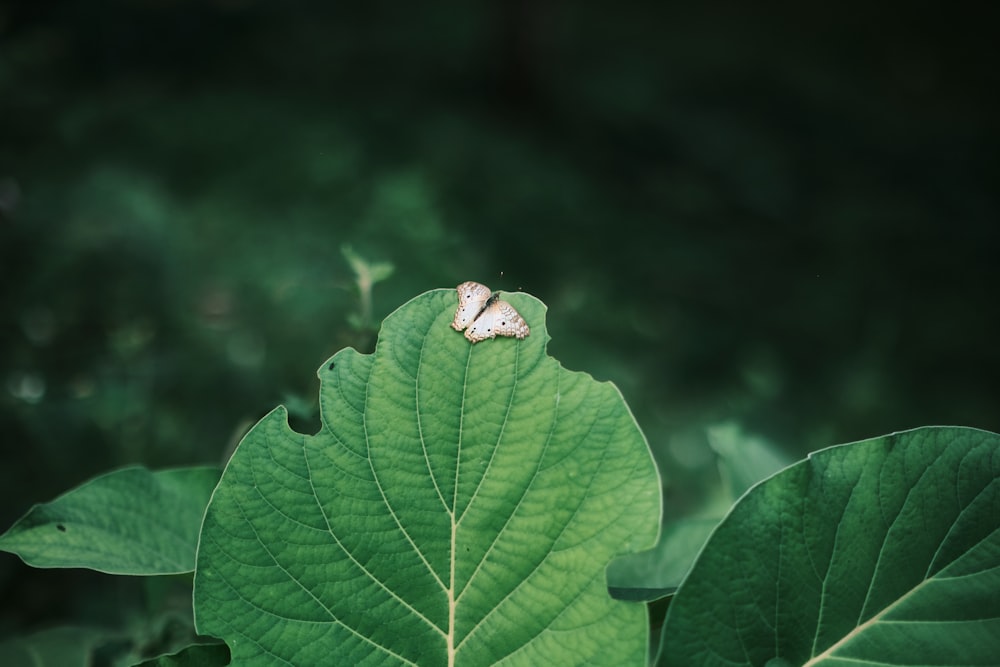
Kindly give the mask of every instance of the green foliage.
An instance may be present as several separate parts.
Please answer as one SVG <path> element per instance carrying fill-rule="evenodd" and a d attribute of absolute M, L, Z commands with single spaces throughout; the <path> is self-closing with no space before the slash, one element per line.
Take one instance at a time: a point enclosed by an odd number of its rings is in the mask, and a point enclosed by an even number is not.
<path fill-rule="evenodd" d="M 229 664 L 230 656 L 228 649 L 225 644 L 195 644 L 175 653 L 154 658 L 138 663 L 136 667 L 218 667 Z"/>
<path fill-rule="evenodd" d="M 709 504 L 701 514 L 670 521 L 664 526 L 657 544 L 652 550 L 626 555 L 618 558 L 608 567 L 608 583 L 613 595 L 621 599 L 638 600 L 655 600 L 672 594 L 683 580 L 711 533 L 736 501 L 749 487 L 784 467 L 788 462 L 770 443 L 761 438 L 747 435 L 734 423 L 721 423 L 708 428 L 707 435 L 710 446 L 717 456 L 720 476 L 724 483 L 720 498 Z"/>
<path fill-rule="evenodd" d="M 7 667 L 89 667 L 93 665 L 112 665 L 116 667 L 130 667 L 137 664 L 146 667 L 220 667 L 229 663 L 229 648 L 220 642 L 206 643 L 186 631 L 185 624 L 180 619 L 163 616 L 149 628 L 134 628 L 131 634 L 97 627 L 61 626 L 0 642 L 0 665 Z M 144 660 L 147 655 L 155 656 Z"/>
<path fill-rule="evenodd" d="M 353 272 L 359 300 L 359 311 L 348 315 L 348 323 L 362 334 L 372 333 L 373 328 L 373 289 L 375 284 L 387 280 L 394 271 L 394 265 L 388 262 L 371 262 L 367 260 L 354 250 L 352 246 L 346 244 L 341 247 L 341 252 Z"/>
<path fill-rule="evenodd" d="M 718 457 L 720 476 L 728 493 L 728 503 L 723 511 L 728 511 L 729 505 L 745 493 L 750 487 L 786 466 L 792 462 L 770 443 L 762 438 L 749 436 L 736 424 L 730 422 L 711 426 L 707 430 L 709 445 Z"/>
<path fill-rule="evenodd" d="M 143 575 L 159 575 L 189 572 L 194 569 L 194 553 L 205 507 L 221 472 L 213 467 L 186 468 L 151 472 L 143 468 L 133 467 L 101 475 L 48 503 L 37 505 L 0 537 L 0 549 L 17 554 L 27 563 L 36 567 L 83 567 L 114 574 Z"/>
<path fill-rule="evenodd" d="M 106 635 L 104 631 L 90 628 L 70 627 L 58 627 L 0 643 L 0 664 L 17 667 L 22 665 L 36 667 L 87 667 L 91 664 L 90 655 L 93 648 L 101 643 Z"/>
<path fill-rule="evenodd" d="M 135 467 L 108 473 L 32 510 L 0 538 L 0 546 L 38 567 L 84 567 L 117 573 L 155 575 L 194 570 L 193 618 L 160 613 L 147 627 L 120 631 L 62 627 L 0 644 L 0 665 L 92 664 L 203 667 L 237 664 L 558 664 L 641 665 L 653 654 L 657 665 L 785 667 L 792 665 L 995 665 L 1000 642 L 1000 435 L 970 428 L 929 427 L 825 449 L 789 466 L 770 444 L 726 423 L 708 431 L 725 489 L 699 514 L 668 522 L 651 550 L 661 517 L 659 478 L 644 438 L 616 387 L 565 369 L 549 355 L 544 304 L 527 294 L 504 295 L 533 326 L 526 340 L 500 338 L 471 345 L 449 326 L 457 300 L 452 289 L 425 292 L 386 317 L 373 354 L 343 348 L 319 369 L 321 426 L 313 436 L 293 431 L 282 406 L 269 413 L 244 438 L 221 476 L 213 467 L 154 472 Z M 646 601 L 669 607 L 658 640 L 650 641 Z M 208 645 L 192 628 L 225 641 Z"/>
<path fill-rule="evenodd" d="M 311 437 L 290 431 L 280 408 L 263 419 L 246 437 L 231 460 L 206 514 L 195 582 L 195 612 L 199 631 L 225 638 L 239 664 L 322 664 L 491 664 L 503 660 L 511 664 L 636 663 L 646 654 L 647 628 L 643 607 L 612 600 L 607 593 L 604 570 L 612 556 L 651 545 L 658 529 L 660 484 L 645 441 L 615 387 L 563 369 L 545 353 L 544 306 L 525 294 L 508 297 L 534 327 L 526 340 L 500 339 L 472 345 L 450 327 L 456 303 L 454 290 L 438 290 L 415 298 L 385 320 L 374 356 L 344 349 L 320 368 L 322 431 Z"/>
<path fill-rule="evenodd" d="M 924 428 L 819 451 L 754 488 L 737 504 L 714 533 L 671 604 L 664 627 L 659 665 L 724 665 L 802 664 L 997 665 L 1000 643 L 1000 435 L 964 428 Z"/>
<path fill-rule="evenodd" d="M 551 310 L 552 354 L 564 365 L 616 382 L 645 433 L 667 482 L 667 519 L 720 518 L 738 495 L 723 489 L 703 427 L 728 418 L 775 441 L 796 460 L 815 449 L 911 425 L 960 423 L 999 431 L 996 285 L 1000 284 L 996 59 L 992 56 L 996 20 L 946 21 L 970 14 L 960 7 L 798 3 L 788 11 L 759 14 L 736 3 L 397 3 L 390 12 L 377 3 L 158 2 L 0 4 L 0 98 L 3 108 L 0 183 L 0 531 L 30 508 L 100 472 L 139 462 L 152 469 L 201 463 L 221 465 L 249 427 L 281 401 L 295 430 L 312 434 L 318 424 L 314 366 L 344 346 L 370 353 L 383 316 L 427 285 L 452 285 L 470 276 L 542 296 Z M 148 610 L 132 603 L 145 584 L 127 578 L 97 603 L 86 574 L 34 570 L 0 553 L 0 636 Z M 373 286 L 368 305 L 345 245 L 370 266 L 391 262 L 394 274 Z"/>
<path fill-rule="evenodd" d="M 614 596 L 620 599 L 643 601 L 655 600 L 674 593 L 687 573 L 712 531 L 720 523 L 717 518 L 692 518 L 677 520 L 665 526 L 654 549 L 620 557 L 609 565 L 607 575 L 609 588 Z"/>

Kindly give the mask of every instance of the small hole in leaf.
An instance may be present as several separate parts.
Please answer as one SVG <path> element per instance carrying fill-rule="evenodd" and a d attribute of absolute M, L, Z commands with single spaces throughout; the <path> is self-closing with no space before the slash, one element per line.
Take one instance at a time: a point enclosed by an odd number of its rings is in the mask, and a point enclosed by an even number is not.
<path fill-rule="evenodd" d="M 67 529 L 66 528 L 63 524 L 57 524 L 56 527 L 60 532 L 66 532 Z"/>
<path fill-rule="evenodd" d="M 335 362 L 331 362 L 328 367 L 328 370 L 333 370 L 335 366 Z"/>

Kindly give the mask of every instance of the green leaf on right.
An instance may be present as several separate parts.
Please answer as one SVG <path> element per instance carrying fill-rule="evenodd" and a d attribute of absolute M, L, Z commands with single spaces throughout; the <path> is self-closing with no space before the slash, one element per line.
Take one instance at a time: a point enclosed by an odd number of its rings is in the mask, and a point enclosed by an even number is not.
<path fill-rule="evenodd" d="M 546 354 L 545 306 L 527 294 L 504 295 L 532 327 L 527 339 L 499 338 L 472 344 L 450 326 L 458 304 L 454 288 L 420 294 L 385 319 L 373 355 L 343 349 L 319 369 L 322 430 L 312 437 L 292 431 L 280 407 L 252 428 L 231 458 L 206 513 L 195 575 L 195 615 L 198 632 L 224 638 L 239 665 L 494 665 L 645 664 L 649 645 L 646 607 L 610 598 L 604 571 L 612 557 L 653 546 L 660 524 L 660 482 L 648 446 L 616 387 L 567 370 Z"/>
<path fill-rule="evenodd" d="M 851 667 L 858 665 L 1000 665 L 1000 435 L 979 430 L 953 427 L 928 427 L 821 450 L 748 491 L 714 532 L 671 604 L 663 629 L 658 665 L 797 665 Z"/>

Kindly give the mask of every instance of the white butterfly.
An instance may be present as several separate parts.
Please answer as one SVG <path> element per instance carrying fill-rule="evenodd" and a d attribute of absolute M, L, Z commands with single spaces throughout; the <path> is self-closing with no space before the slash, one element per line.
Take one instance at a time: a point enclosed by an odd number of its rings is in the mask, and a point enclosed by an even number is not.
<path fill-rule="evenodd" d="M 465 329 L 465 337 L 472 343 L 501 336 L 512 336 L 523 340 L 530 332 L 529 327 L 521 315 L 507 302 L 500 300 L 500 292 L 494 293 L 487 286 L 468 280 L 457 287 L 459 302 L 452 326 L 457 332 Z"/>

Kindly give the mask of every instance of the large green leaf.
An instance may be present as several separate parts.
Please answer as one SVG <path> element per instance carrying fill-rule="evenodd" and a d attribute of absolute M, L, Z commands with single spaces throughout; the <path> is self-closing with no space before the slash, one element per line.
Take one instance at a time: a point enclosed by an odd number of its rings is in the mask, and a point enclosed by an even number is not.
<path fill-rule="evenodd" d="M 180 468 L 153 472 L 141 467 L 131 467 L 98 476 L 48 503 L 36 505 L 0 538 L 0 549 L 17 554 L 28 564 L 37 567 L 81 567 L 114 574 L 145 575 L 175 574 L 192 571 L 202 517 L 212 491 L 219 478 L 220 470 L 213 467 Z"/>
<path fill-rule="evenodd" d="M 823 450 L 773 476 L 746 494 L 714 533 L 672 602 L 663 631 L 659 664 L 666 665 L 897 665 L 1000 665 L 1000 435 L 967 428 L 924 428 Z"/>
<path fill-rule="evenodd" d="M 434 290 L 414 299 L 386 318 L 373 356 L 343 349 L 320 369 L 322 429 L 315 437 L 292 432 L 280 407 L 267 416 L 246 436 L 229 463 L 206 514 L 195 579 L 195 612 L 198 631 L 226 639 L 236 664 L 451 665 L 641 664 L 646 660 L 647 626 L 645 607 L 609 598 L 604 567 L 614 556 L 654 544 L 660 516 L 660 481 L 643 437 L 615 386 L 566 370 L 546 354 L 545 306 L 526 294 L 508 296 L 533 329 L 528 339 L 491 339 L 474 345 L 449 327 L 457 304 L 455 290 Z"/>

